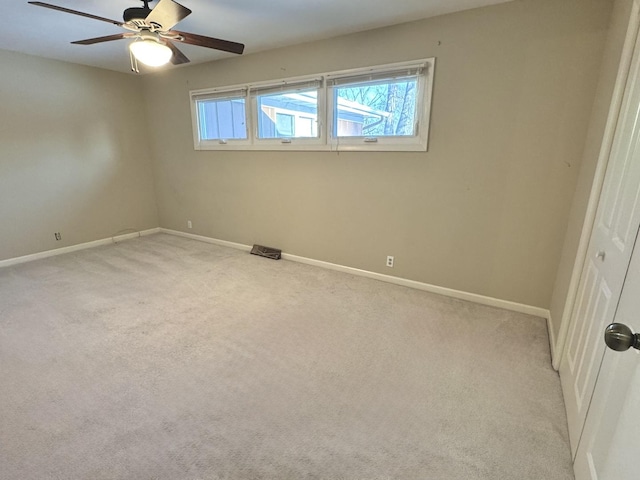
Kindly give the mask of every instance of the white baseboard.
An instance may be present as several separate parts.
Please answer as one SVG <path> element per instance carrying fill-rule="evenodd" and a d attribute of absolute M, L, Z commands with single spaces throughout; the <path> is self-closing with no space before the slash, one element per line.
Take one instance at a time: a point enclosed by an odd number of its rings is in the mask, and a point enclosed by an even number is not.
<path fill-rule="evenodd" d="M 143 236 L 159 233 L 161 228 L 154 228 L 143 231 L 118 235 L 112 237 L 70 246 L 55 249 L 36 253 L 4 260 L 0 260 L 0 268 L 33 261 L 41 259 L 77 251 L 118 242 Z"/>
<path fill-rule="evenodd" d="M 549 320 L 550 312 L 546 309 L 495 298 L 434 285 L 402 278 L 359 269 L 294 255 L 283 253 L 282 258 L 287 260 L 360 276 L 398 285 L 438 294 L 484 305 L 496 307 L 511 311 L 532 315 Z M 169 229 L 161 228 L 161 232 L 218 245 L 247 251 L 251 250 L 252 246 L 212 238 Z"/>
<path fill-rule="evenodd" d="M 204 236 L 189 233 L 165 228 L 159 228 L 160 232 L 191 239 L 196 240 L 207 243 L 228 247 L 245 251 L 251 251 L 252 246 L 242 244 L 233 242 L 226 241 Z"/>

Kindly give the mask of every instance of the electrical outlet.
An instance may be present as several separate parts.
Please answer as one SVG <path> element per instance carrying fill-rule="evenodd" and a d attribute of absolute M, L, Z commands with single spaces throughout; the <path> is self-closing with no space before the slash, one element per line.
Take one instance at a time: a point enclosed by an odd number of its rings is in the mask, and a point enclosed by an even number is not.
<path fill-rule="evenodd" d="M 394 264 L 394 257 L 392 256 L 387 256 L 386 265 L 388 267 L 393 268 Z"/>
<path fill-rule="evenodd" d="M 55 232 L 54 235 L 56 241 L 62 240 L 61 239 L 61 233 L 59 232 Z"/>
<path fill-rule="evenodd" d="M 192 222 L 193 221 L 189 220 L 187 222 L 187 227 L 188 229 L 192 229 Z"/>

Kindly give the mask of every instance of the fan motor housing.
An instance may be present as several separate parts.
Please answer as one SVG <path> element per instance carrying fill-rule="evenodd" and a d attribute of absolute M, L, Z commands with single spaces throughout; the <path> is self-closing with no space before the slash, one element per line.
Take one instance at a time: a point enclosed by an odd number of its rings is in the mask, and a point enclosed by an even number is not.
<path fill-rule="evenodd" d="M 129 22 L 133 20 L 138 19 L 143 20 L 151 13 L 151 9 L 143 7 L 132 7 L 126 9 L 123 14 L 123 18 L 125 22 Z"/>

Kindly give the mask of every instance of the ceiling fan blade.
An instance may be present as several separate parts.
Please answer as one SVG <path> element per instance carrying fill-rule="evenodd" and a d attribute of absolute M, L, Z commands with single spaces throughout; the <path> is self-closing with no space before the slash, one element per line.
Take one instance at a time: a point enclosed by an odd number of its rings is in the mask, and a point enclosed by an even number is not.
<path fill-rule="evenodd" d="M 173 54 L 171 58 L 171 64 L 176 65 L 187 63 L 191 62 L 190 61 L 183 52 L 178 49 L 177 47 L 171 40 L 165 39 L 167 46 L 172 50 Z"/>
<path fill-rule="evenodd" d="M 167 31 L 189 15 L 192 11 L 172 0 L 160 0 L 159 2 L 146 18 L 145 21 L 151 25 L 159 25 L 162 31 Z"/>
<path fill-rule="evenodd" d="M 85 17 L 93 19 L 110 23 L 118 26 L 122 26 L 123 22 L 118 21 L 94 15 L 54 5 L 42 2 L 31 1 L 27 3 L 34 5 L 47 8 Z"/>
<path fill-rule="evenodd" d="M 168 33 L 177 34 L 182 38 L 175 40 L 188 44 L 210 48 L 237 54 L 242 54 L 245 48 L 244 44 L 234 42 L 190 33 L 177 31 L 174 30 Z"/>
<path fill-rule="evenodd" d="M 115 40 L 123 39 L 128 37 L 128 33 L 122 33 L 106 36 L 100 37 L 70 42 L 73 44 L 85 45 L 89 45 Z"/>

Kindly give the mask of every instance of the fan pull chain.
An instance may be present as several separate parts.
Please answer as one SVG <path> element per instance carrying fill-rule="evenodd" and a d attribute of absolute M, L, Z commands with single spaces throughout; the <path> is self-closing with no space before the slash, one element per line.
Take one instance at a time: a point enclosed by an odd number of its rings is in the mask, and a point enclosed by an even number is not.
<path fill-rule="evenodd" d="M 137 60 L 131 51 L 129 51 L 130 56 L 131 68 L 131 69 L 134 73 L 138 74 L 140 73 L 138 64 Z"/>

